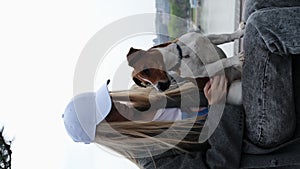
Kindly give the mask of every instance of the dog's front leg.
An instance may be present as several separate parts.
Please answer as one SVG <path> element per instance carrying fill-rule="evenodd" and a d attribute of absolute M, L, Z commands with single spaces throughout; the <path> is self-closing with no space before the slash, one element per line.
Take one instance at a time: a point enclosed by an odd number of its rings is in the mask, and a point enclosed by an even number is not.
<path fill-rule="evenodd" d="M 214 45 L 218 45 L 234 41 L 236 39 L 241 39 L 244 34 L 245 28 L 245 24 L 244 22 L 240 23 L 239 28 L 239 29 L 233 33 L 229 34 L 218 34 L 220 35 L 215 34 L 207 35 L 207 37 Z"/>
<path fill-rule="evenodd" d="M 234 57 L 224 58 L 219 60 L 215 62 L 211 63 L 205 65 L 205 68 L 207 72 L 209 77 L 210 77 L 214 76 L 222 71 L 224 71 L 225 68 L 232 67 L 241 67 L 242 63 L 241 58 L 240 56 L 232 56 Z"/>
<path fill-rule="evenodd" d="M 234 65 L 235 68 L 241 72 L 242 72 L 242 66 L 244 62 L 245 55 L 244 51 L 242 51 L 237 55 L 239 56 L 235 56 L 233 57 L 238 57 L 240 61 L 240 64 L 236 65 Z"/>

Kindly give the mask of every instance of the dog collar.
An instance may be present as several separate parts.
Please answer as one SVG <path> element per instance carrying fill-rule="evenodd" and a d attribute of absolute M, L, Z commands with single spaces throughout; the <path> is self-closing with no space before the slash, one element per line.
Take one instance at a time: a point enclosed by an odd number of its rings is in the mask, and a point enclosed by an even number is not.
<path fill-rule="evenodd" d="M 183 58 L 182 50 L 179 44 L 176 42 L 175 45 L 176 43 L 176 48 L 178 52 L 178 61 L 173 67 L 168 70 L 173 71 L 174 71 L 180 67 L 182 58 Z"/>

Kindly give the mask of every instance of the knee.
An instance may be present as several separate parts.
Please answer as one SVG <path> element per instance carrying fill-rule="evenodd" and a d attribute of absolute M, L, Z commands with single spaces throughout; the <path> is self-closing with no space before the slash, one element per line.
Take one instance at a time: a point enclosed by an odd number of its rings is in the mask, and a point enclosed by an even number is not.
<path fill-rule="evenodd" d="M 267 5 L 271 3 L 271 2 L 267 0 L 268 1 L 264 0 L 247 0 L 245 3 L 243 18 L 247 23 L 250 16 L 251 15 L 255 12 L 262 9 L 269 7 L 271 5 Z"/>
<path fill-rule="evenodd" d="M 268 25 L 270 25 L 270 22 L 274 22 L 274 20 L 272 20 L 273 16 L 270 16 L 273 14 L 272 11 L 266 10 L 258 10 L 260 11 L 253 12 L 249 17 L 246 24 L 246 27 L 244 35 L 244 48 L 246 44 L 247 45 L 246 47 L 253 45 L 254 47 L 261 46 L 263 47 L 263 50 L 269 50 L 268 45 L 270 37 L 272 33 L 267 29 Z"/>
<path fill-rule="evenodd" d="M 300 6 L 300 1 L 298 0 L 284 0 L 286 1 L 278 0 L 248 0 L 245 2 L 244 15 L 243 14 L 244 21 L 248 21 L 248 19 L 252 13 L 256 12 L 256 11 L 268 8 L 276 8 L 289 7 L 293 7 Z"/>
<path fill-rule="evenodd" d="M 250 25 L 252 25 L 254 27 L 258 27 L 260 25 L 264 24 L 264 21 L 267 20 L 268 20 L 266 16 L 265 11 L 258 11 L 251 13 L 251 16 L 250 14 L 247 20 L 247 26 Z"/>
<path fill-rule="evenodd" d="M 262 18 L 261 14 L 258 12 L 254 12 L 256 13 L 251 14 L 251 16 L 249 17 L 247 22 L 246 25 L 244 36 L 244 42 L 243 44 L 245 52 L 245 54 L 246 58 L 249 54 L 249 52 L 256 52 L 253 50 L 259 46 L 265 46 L 265 44 L 260 34 L 259 29 L 259 24 L 263 24 L 259 22 L 261 22 Z M 265 50 L 265 47 L 264 48 Z"/>

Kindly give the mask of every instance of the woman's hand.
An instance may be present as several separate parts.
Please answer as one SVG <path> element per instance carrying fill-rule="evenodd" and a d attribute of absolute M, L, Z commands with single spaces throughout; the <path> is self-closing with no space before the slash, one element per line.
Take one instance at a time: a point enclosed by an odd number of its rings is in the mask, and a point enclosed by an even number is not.
<path fill-rule="evenodd" d="M 227 78 L 224 76 L 226 75 L 219 75 L 212 77 L 206 84 L 204 88 L 204 93 L 206 97 L 208 100 L 209 105 L 224 103 L 225 103 L 227 94 Z"/>

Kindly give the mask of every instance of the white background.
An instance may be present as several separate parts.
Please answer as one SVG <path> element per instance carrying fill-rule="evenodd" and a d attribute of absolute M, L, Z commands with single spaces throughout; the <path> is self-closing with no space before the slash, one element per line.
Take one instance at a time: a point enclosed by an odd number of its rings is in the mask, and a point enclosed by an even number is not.
<path fill-rule="evenodd" d="M 113 155 L 94 145 L 87 145 L 75 143 L 66 134 L 61 116 L 67 103 L 73 95 L 73 77 L 76 63 L 81 51 L 89 39 L 104 26 L 120 18 L 134 14 L 140 14 L 146 12 L 155 12 L 154 1 L 150 0 L 118 0 L 112 1 L 100 0 L 10 0 L 8 1 L 0 1 L 0 76 L 1 80 L 0 87 L 0 120 L 6 128 L 5 133 L 8 138 L 15 138 L 12 145 L 12 169 L 21 169 L 91 169 L 118 169 L 135 168 L 135 166 L 127 160 Z"/>

